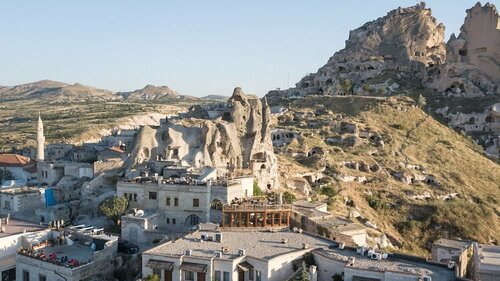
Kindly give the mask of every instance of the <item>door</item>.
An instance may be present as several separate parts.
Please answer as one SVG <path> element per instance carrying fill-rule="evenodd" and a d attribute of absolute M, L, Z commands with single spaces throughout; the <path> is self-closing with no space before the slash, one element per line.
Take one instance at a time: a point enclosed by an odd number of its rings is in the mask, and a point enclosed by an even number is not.
<path fill-rule="evenodd" d="M 172 271 L 169 271 L 165 270 L 164 273 L 164 280 L 167 281 L 172 281 Z"/>
<path fill-rule="evenodd" d="M 238 273 L 238 281 L 244 281 L 245 279 L 245 272 L 243 270 L 239 270 Z"/>
<path fill-rule="evenodd" d="M 198 272 L 197 275 L 197 281 L 205 281 L 206 279 L 205 280 L 206 276 L 206 273 L 200 272 Z"/>

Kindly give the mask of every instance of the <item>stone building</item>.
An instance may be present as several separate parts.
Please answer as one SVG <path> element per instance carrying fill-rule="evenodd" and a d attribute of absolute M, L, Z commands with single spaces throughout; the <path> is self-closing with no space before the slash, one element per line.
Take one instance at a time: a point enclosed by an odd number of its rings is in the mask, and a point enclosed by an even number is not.
<path fill-rule="evenodd" d="M 159 230 L 183 230 L 194 226 L 200 223 L 206 223 L 212 220 L 220 220 L 221 209 L 216 206 L 227 203 L 236 198 L 252 197 L 253 193 L 253 177 L 245 177 L 232 179 L 200 181 L 188 178 L 182 179 L 174 178 L 164 179 L 160 177 L 141 177 L 130 180 L 125 180 L 117 182 L 117 196 L 122 196 L 128 199 L 130 207 L 146 211 L 146 213 L 158 213 L 158 218 L 155 224 Z M 152 225 L 145 221 L 145 217 L 138 218 L 125 216 L 126 224 L 122 226 L 122 232 L 129 236 L 134 237 L 136 232 L 142 232 L 149 229 L 144 225 Z M 143 241 L 145 237 L 138 237 L 138 241 Z M 140 220 L 140 223 L 133 222 Z"/>
<path fill-rule="evenodd" d="M 16 252 L 20 245 L 20 241 L 22 236 L 38 233 L 45 229 L 38 224 L 16 219 L 1 217 L 0 220 L 0 280 L 5 281 L 16 281 Z"/>
<path fill-rule="evenodd" d="M 32 180 L 36 171 L 36 161 L 33 160 L 27 157 L 16 154 L 0 154 L 0 169 L 9 171 L 15 180 L 19 180 L 25 184 Z"/>
<path fill-rule="evenodd" d="M 473 276 L 474 280 L 487 281 L 493 281 L 500 280 L 500 247 L 492 245 L 487 245 L 475 243 L 473 247 L 474 247 L 473 265 Z"/>
<path fill-rule="evenodd" d="M 299 201 L 293 204 L 291 226 L 302 229 L 306 232 L 324 237 L 353 247 L 367 245 L 367 233 L 365 228 L 352 222 L 352 221 L 342 218 L 336 216 L 326 212 L 326 204 L 317 204 Z"/>
<path fill-rule="evenodd" d="M 203 281 L 207 280 L 226 281 L 246 280 L 267 281 L 282 281 L 292 277 L 301 263 L 305 254 L 319 248 L 327 248 L 331 246 L 332 242 L 313 236 L 290 231 L 246 231 L 239 228 L 228 231 L 221 231 L 216 228 L 207 229 L 203 226 L 198 230 L 180 239 L 168 242 L 147 251 L 143 253 L 142 266 L 143 277 L 153 274 L 161 275 L 161 280 L 184 280 Z M 315 266 L 309 266 L 310 280 L 316 280 L 317 271 Z"/>
<path fill-rule="evenodd" d="M 16 256 L 16 280 L 41 280 L 68 281 L 91 280 L 92 277 L 98 274 L 106 274 L 111 270 L 110 261 L 117 252 L 118 237 L 113 236 L 103 235 L 102 230 L 80 226 L 67 228 L 61 231 L 53 230 L 46 231 L 43 235 L 27 235 L 23 237 L 23 240 Z"/>
<path fill-rule="evenodd" d="M 362 248 L 359 249 L 346 247 L 342 249 L 338 247 L 333 247 L 329 249 L 315 249 L 312 253 L 318 269 L 318 281 L 331 281 L 334 275 L 341 276 L 343 281 L 419 281 L 423 280 L 428 281 L 436 280 L 443 281 L 456 281 L 454 271 L 449 269 L 446 264 L 439 264 L 427 262 L 425 258 L 395 254 L 388 254 Z"/>
<path fill-rule="evenodd" d="M 10 215 L 14 217 L 33 217 L 35 209 L 39 208 L 45 205 L 45 198 L 44 196 L 45 190 L 43 189 L 31 187 L 16 187 L 14 188 L 4 188 L 0 190 L 0 214 L 5 215 Z"/>
<path fill-rule="evenodd" d="M 432 260 L 438 262 L 447 263 L 452 262 L 456 264 L 460 276 L 465 276 L 467 272 L 468 256 L 470 254 L 472 254 L 472 244 L 470 241 L 466 241 L 446 239 L 439 239 L 433 243 L 431 252 Z"/>

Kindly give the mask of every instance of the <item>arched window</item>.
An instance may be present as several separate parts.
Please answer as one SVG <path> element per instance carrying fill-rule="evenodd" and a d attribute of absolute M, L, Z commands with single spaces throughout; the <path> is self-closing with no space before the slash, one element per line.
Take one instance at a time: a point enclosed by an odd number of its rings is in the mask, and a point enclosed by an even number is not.
<path fill-rule="evenodd" d="M 200 222 L 200 217 L 196 215 L 192 214 L 193 215 L 188 216 L 185 221 L 185 225 L 193 226 L 194 225 L 198 225 Z"/>

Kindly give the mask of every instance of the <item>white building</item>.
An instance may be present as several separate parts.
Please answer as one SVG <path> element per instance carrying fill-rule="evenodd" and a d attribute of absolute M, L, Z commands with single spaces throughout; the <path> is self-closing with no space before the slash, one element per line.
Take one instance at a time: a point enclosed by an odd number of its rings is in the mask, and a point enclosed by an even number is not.
<path fill-rule="evenodd" d="M 15 219 L 2 218 L 0 221 L 0 280 L 5 281 L 12 281 L 16 280 L 16 262 L 15 260 L 16 252 L 20 245 L 20 237 L 34 233 L 39 233 L 43 228 L 38 224 Z"/>
<path fill-rule="evenodd" d="M 283 281 L 293 276 L 297 269 L 297 264 L 301 264 L 304 254 L 308 253 L 317 248 L 328 248 L 333 242 L 309 235 L 288 231 L 282 232 L 233 230 L 229 231 L 206 230 L 202 229 L 175 241 L 171 241 L 144 252 L 142 258 L 143 265 L 142 270 L 144 277 L 154 274 L 160 275 L 162 280 L 202 281 L 206 280 L 227 281 L 244 281 L 248 280 L 263 281 Z M 316 274 L 315 267 L 310 267 L 310 273 L 313 281 Z"/>
<path fill-rule="evenodd" d="M 14 179 L 26 183 L 35 178 L 36 172 L 36 161 L 33 160 L 27 157 L 16 154 L 0 154 L 0 169 L 9 171 Z"/>
<path fill-rule="evenodd" d="M 15 217 L 26 217 L 30 218 L 33 217 L 35 209 L 43 207 L 45 204 L 45 189 L 41 188 L 29 187 L 16 187 L 12 188 L 4 188 L 0 190 L 0 214 L 7 215 L 11 215 Z"/>
<path fill-rule="evenodd" d="M 129 207 L 144 210 L 148 213 L 146 217 L 128 216 L 122 217 L 122 234 L 130 240 L 138 242 L 147 240 L 144 236 L 148 230 L 184 230 L 200 223 L 206 223 L 212 221 L 220 221 L 221 209 L 212 207 L 228 203 L 235 198 L 245 198 L 253 195 L 253 177 L 243 177 L 238 179 L 201 182 L 196 181 L 176 180 L 171 179 L 165 180 L 161 177 L 141 177 L 130 180 L 118 181 L 117 186 L 117 196 L 127 198 L 129 202 Z M 154 224 L 147 222 L 154 217 L 155 227 L 150 227 Z"/>
<path fill-rule="evenodd" d="M 51 230 L 47 231 L 41 235 L 27 235 L 23 237 L 22 246 L 19 250 L 16 256 L 16 280 L 67 281 L 92 280 L 92 277 L 98 274 L 106 274 L 111 270 L 110 261 L 117 252 L 118 237 L 113 236 L 103 235 L 101 230 L 95 229 L 91 227 L 80 226 L 76 227 L 67 228 L 61 231 Z"/>

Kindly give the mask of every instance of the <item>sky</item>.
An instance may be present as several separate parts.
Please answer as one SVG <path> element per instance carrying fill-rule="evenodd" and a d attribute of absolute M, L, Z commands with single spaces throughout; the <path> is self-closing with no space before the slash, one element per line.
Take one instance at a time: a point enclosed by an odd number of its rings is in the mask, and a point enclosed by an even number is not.
<path fill-rule="evenodd" d="M 327 0 L 323 1 L 267 0 L 219 0 L 215 1 L 199 0 L 158 1 L 152 0 L 84 0 L 78 1 L 48 0 L 16 1 L 0 0 L 0 85 L 10 86 L 47 79 L 71 83 L 79 83 L 115 91 L 129 91 L 141 88 L 148 84 L 169 86 L 182 94 L 198 96 L 213 94 L 230 95 L 235 86 L 241 86 L 245 92 L 262 96 L 271 89 L 291 87 L 307 73 L 315 72 L 337 51 L 343 48 L 349 32 L 367 22 L 383 16 L 392 9 L 414 5 L 418 1 L 400 0 Z M 446 26 L 446 41 L 453 32 L 457 34 L 466 14 L 465 10 L 473 6 L 477 0 L 434 0 L 425 2 L 439 22 Z M 489 1 L 499 7 L 498 1 Z"/>

